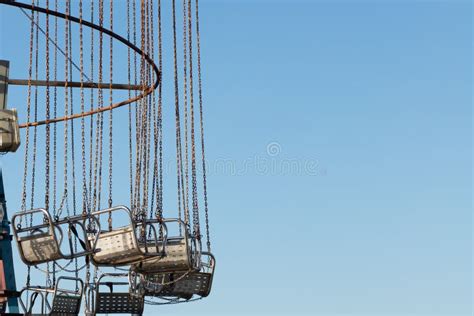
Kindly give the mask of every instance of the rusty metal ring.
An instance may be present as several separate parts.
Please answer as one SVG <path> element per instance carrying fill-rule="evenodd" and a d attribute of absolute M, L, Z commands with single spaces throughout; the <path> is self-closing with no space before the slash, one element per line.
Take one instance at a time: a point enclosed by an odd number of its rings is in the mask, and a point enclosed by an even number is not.
<path fill-rule="evenodd" d="M 85 20 L 76 17 L 52 10 L 30 4 L 23 3 L 12 0 L 0 0 L 0 4 L 3 4 L 38 12 L 54 16 L 76 23 L 86 26 L 106 34 L 122 43 L 142 56 L 153 69 L 156 75 L 156 80 L 153 85 L 150 87 L 143 86 L 142 93 L 134 97 L 105 107 L 101 107 L 87 112 L 73 114 L 47 120 L 32 122 L 28 122 L 20 125 L 20 128 L 26 128 L 48 124 L 56 123 L 94 115 L 100 113 L 108 111 L 141 100 L 156 90 L 161 81 L 161 73 L 151 57 L 139 48 L 129 41 L 121 36 L 105 28 Z M 69 88 L 68 82 L 65 82 L 64 88 Z M 30 86 L 32 79 L 28 79 Z M 98 85 L 106 85 L 100 83 Z"/>

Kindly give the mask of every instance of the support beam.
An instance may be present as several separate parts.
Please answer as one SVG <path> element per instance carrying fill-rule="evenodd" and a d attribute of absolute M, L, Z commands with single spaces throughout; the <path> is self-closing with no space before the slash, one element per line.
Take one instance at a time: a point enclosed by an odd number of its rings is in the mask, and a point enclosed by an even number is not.
<path fill-rule="evenodd" d="M 14 269 L 14 264 L 12 254 L 12 248 L 11 243 L 12 237 L 10 234 L 10 223 L 8 219 L 3 179 L 2 171 L 0 168 L 0 239 L 0 258 L 3 262 L 3 268 L 0 272 L 4 276 L 7 292 L 16 293 L 16 283 Z M 12 313 L 19 313 L 18 302 L 17 297 L 12 296 L 8 298 L 9 312 Z"/>
<path fill-rule="evenodd" d="M 81 88 L 81 86 L 86 89 L 97 89 L 101 88 L 103 89 L 124 90 L 145 90 L 150 88 L 149 86 L 124 84 L 106 83 L 85 82 L 63 81 L 53 81 L 35 80 L 13 79 L 8 79 L 7 83 L 11 85 L 29 86 L 27 85 L 36 86 L 44 86 L 57 87 L 68 88 L 66 87 L 75 88 Z"/>
<path fill-rule="evenodd" d="M 7 101 L 8 86 L 9 72 L 9 61 L 4 60 L 0 60 L 0 110 L 6 109 Z"/>

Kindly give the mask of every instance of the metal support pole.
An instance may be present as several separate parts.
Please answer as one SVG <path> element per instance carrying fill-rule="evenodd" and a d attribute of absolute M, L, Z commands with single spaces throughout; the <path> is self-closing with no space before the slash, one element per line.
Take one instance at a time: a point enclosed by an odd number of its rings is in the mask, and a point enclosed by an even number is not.
<path fill-rule="evenodd" d="M 0 168 L 0 258 L 3 262 L 3 266 L 4 270 L 0 272 L 1 275 L 3 272 L 5 278 L 7 291 L 12 293 L 16 292 L 16 285 L 14 269 L 14 263 L 12 255 L 12 248 L 11 243 L 12 237 L 10 234 L 10 223 L 8 219 L 3 179 L 2 171 Z M 17 297 L 8 297 L 9 313 L 19 313 L 18 302 Z"/>
<path fill-rule="evenodd" d="M 0 60 L 0 110 L 6 109 L 7 101 L 8 88 L 9 70 L 9 61 L 4 60 Z"/>

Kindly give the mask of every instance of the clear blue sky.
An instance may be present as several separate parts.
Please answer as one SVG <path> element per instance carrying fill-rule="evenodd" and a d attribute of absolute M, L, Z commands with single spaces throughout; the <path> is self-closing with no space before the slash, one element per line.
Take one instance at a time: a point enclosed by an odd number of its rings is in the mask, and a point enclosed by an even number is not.
<path fill-rule="evenodd" d="M 209 298 L 194 304 L 146 309 L 149 314 L 173 315 L 472 315 L 472 3 L 468 1 L 219 1 L 201 0 L 202 38 L 208 157 L 211 164 L 209 187 L 213 241 L 218 263 L 213 291 Z M 0 58 L 12 60 L 12 77 L 25 75 L 27 69 L 28 21 L 15 9 L 0 7 Z M 20 206 L 21 152 L 1 157 L 10 214 Z M 168 91 L 165 110 L 165 129 L 168 133 L 167 160 L 172 161 L 174 150 L 172 139 L 173 117 L 171 93 L 172 77 L 169 55 L 164 71 Z M 20 108 L 25 102 L 24 90 L 12 89 L 9 105 Z M 172 176 L 165 191 L 168 210 L 176 209 Z M 117 185 L 117 195 L 128 192 L 125 173 L 122 188 Z M 24 282 L 25 267 L 18 263 L 19 281 Z M 125 74 L 123 65 L 116 70 Z"/>

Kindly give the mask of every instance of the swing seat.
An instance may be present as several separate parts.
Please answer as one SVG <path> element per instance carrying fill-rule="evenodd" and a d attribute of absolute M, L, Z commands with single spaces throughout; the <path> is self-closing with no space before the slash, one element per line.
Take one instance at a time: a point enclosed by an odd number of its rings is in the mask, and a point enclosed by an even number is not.
<path fill-rule="evenodd" d="M 83 281 L 80 279 L 68 277 L 58 277 L 55 288 L 43 287 L 28 287 L 23 289 L 20 293 L 31 292 L 32 294 L 30 299 L 26 306 L 20 294 L 20 304 L 25 314 L 29 315 L 34 314 L 35 303 L 38 297 L 40 298 L 40 314 L 45 315 L 78 315 L 80 311 L 84 287 Z M 60 286 L 66 280 L 73 282 L 80 286 L 77 291 L 68 289 L 68 288 Z"/>
<path fill-rule="evenodd" d="M 168 286 L 165 286 L 161 292 L 160 291 L 160 296 L 171 297 L 177 297 L 189 300 L 195 295 L 202 297 L 207 297 L 210 292 L 212 284 L 212 279 L 213 275 L 210 273 L 192 272 L 186 275 L 183 273 L 178 273 L 168 274 L 167 277 L 171 283 L 174 278 L 179 280 Z"/>
<path fill-rule="evenodd" d="M 80 311 L 81 305 L 82 296 L 80 295 L 57 294 L 54 298 L 53 303 L 51 315 L 63 315 L 65 314 L 70 315 L 74 314 L 78 315 Z"/>
<path fill-rule="evenodd" d="M 144 273 L 152 273 L 176 271 L 185 271 L 189 270 L 192 266 L 191 257 L 190 252 L 187 246 L 186 238 L 176 238 L 174 239 L 169 239 L 166 248 L 166 256 L 162 257 L 154 257 L 143 260 L 133 266 L 134 271 Z"/>
<path fill-rule="evenodd" d="M 142 314 L 144 309 L 144 300 L 143 296 L 132 296 L 128 290 L 129 282 L 118 281 L 108 282 L 103 281 L 103 278 L 109 277 L 116 278 L 124 278 L 129 276 L 126 274 L 115 274 L 111 273 L 109 274 L 103 274 L 96 283 L 95 288 L 95 304 L 91 311 L 91 306 L 87 304 L 87 309 L 93 314 L 114 314 L 112 313 L 121 314 Z M 105 287 L 108 290 L 104 290 Z"/>
<path fill-rule="evenodd" d="M 101 233 L 97 241 L 97 248 L 101 250 L 93 255 L 93 260 L 96 265 L 123 265 L 143 259 L 142 252 L 136 241 L 134 228 L 131 226 L 124 227 L 107 232 Z"/>
<path fill-rule="evenodd" d="M 12 218 L 13 226 L 13 232 L 17 243 L 20 256 L 25 264 L 30 265 L 37 265 L 43 263 L 64 259 L 69 260 L 90 254 L 95 251 L 95 244 L 88 245 L 80 239 L 76 226 L 82 227 L 83 235 L 82 239 L 86 240 L 87 236 L 84 222 L 89 219 L 93 221 L 94 218 L 87 217 L 80 215 L 71 217 L 67 217 L 61 220 L 53 221 L 49 212 L 44 209 L 35 209 L 29 211 L 16 213 Z M 41 217 L 43 223 L 36 225 L 32 225 L 22 228 L 20 224 L 22 218 L 26 220 L 29 214 L 32 218 L 35 214 Z M 68 237 L 70 253 L 63 253 L 61 248 L 64 234 L 61 225 L 68 225 Z M 83 251 L 77 252 L 73 246 L 73 238 L 79 239 Z"/>
<path fill-rule="evenodd" d="M 62 257 L 60 253 L 59 246 L 54 233 L 48 232 L 36 234 L 24 237 L 19 237 L 17 240 L 19 247 L 21 253 L 24 260 L 25 261 L 32 265 L 61 259 Z"/>
<path fill-rule="evenodd" d="M 11 110 L 3 109 L 0 112 L 0 152 L 4 153 L 9 152 L 15 152 L 18 148 L 20 144 L 20 137 L 18 119 L 17 111 L 14 109 Z"/>
<path fill-rule="evenodd" d="M 69 277 L 59 277 L 57 281 L 52 303 L 51 311 L 50 315 L 78 315 L 80 311 L 81 307 L 82 298 L 84 291 L 84 285 L 83 280 Z M 80 285 L 80 290 L 77 291 L 66 288 L 59 287 L 59 284 L 64 280 L 68 280 L 77 284 L 75 285 Z"/>
<path fill-rule="evenodd" d="M 198 271 L 163 273 L 145 276 L 146 282 L 154 284 L 164 284 L 162 288 L 156 287 L 153 289 L 150 287 L 145 287 L 145 295 L 149 296 L 168 297 L 175 297 L 181 299 L 188 300 L 192 298 L 196 295 L 203 298 L 208 296 L 211 290 L 215 267 L 215 257 L 210 253 L 205 252 L 201 254 L 208 259 L 207 262 L 202 264 L 202 269 Z"/>
<path fill-rule="evenodd" d="M 194 238 L 191 238 L 188 229 L 183 221 L 176 219 L 163 219 L 164 224 L 174 222 L 181 226 L 182 231 L 184 231 L 184 236 L 168 237 L 166 241 L 166 256 L 148 258 L 137 263 L 132 266 L 133 271 L 144 274 L 151 273 L 158 273 L 182 271 L 187 271 L 195 269 L 199 269 L 196 264 L 194 259 L 196 255 L 197 247 Z M 160 240 L 158 243 L 160 248 L 164 248 Z M 194 250 L 192 247 L 194 244 Z"/>
<path fill-rule="evenodd" d="M 144 222 L 135 222 L 132 217 L 131 211 L 125 206 L 119 206 L 91 213 L 99 222 L 99 216 L 120 211 L 127 214 L 129 224 L 125 226 L 106 231 L 101 231 L 95 236 L 88 239 L 90 243 L 96 243 L 96 247 L 97 251 L 91 256 L 93 263 L 97 266 L 121 266 L 139 262 L 147 258 L 159 257 L 163 256 L 167 241 L 167 232 L 166 225 L 160 221 L 154 220 L 148 220 Z M 154 232 L 153 237 L 150 241 L 146 243 L 146 247 L 139 243 L 139 239 L 137 235 L 137 231 L 147 229 L 148 226 Z M 157 229 L 152 225 L 158 223 L 162 232 L 164 232 L 164 238 L 160 244 L 158 241 Z"/>
<path fill-rule="evenodd" d="M 53 221 L 49 213 L 44 209 L 36 209 L 28 211 L 16 213 L 12 218 L 13 228 L 13 232 L 17 243 L 20 256 L 24 263 L 28 265 L 35 265 L 56 260 L 62 259 L 63 256 L 60 250 L 60 245 L 63 238 L 63 234 L 61 229 L 55 228 Z M 21 219 L 26 219 L 29 214 L 33 217 L 34 214 L 42 215 L 44 224 L 22 228 L 18 221 Z M 60 234 L 58 239 L 57 231 Z"/>

